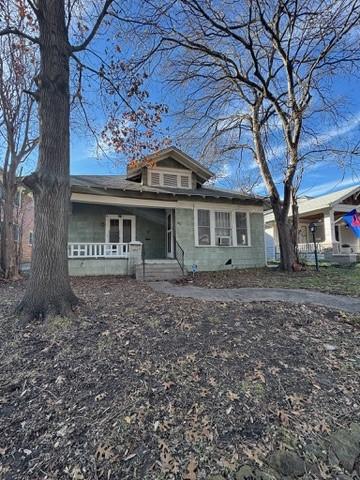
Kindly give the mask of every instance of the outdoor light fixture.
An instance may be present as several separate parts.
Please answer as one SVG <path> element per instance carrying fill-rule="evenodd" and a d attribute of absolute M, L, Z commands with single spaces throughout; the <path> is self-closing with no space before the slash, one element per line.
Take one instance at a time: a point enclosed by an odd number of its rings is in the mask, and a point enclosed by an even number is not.
<path fill-rule="evenodd" d="M 310 232 L 314 234 L 315 233 L 317 228 L 317 224 L 315 223 L 311 223 L 309 226 Z"/>
<path fill-rule="evenodd" d="M 317 225 L 316 223 L 312 223 L 309 225 L 309 229 L 312 234 L 314 246 L 315 261 L 316 265 L 316 270 L 319 271 L 318 255 L 317 250 L 317 246 L 315 232 L 316 234 Z"/>

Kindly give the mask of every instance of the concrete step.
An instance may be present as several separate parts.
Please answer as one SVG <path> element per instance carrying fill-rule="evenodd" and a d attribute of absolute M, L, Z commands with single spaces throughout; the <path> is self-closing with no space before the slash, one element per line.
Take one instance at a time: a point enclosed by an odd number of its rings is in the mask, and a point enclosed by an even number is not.
<path fill-rule="evenodd" d="M 168 259 L 161 260 L 157 261 L 153 260 L 145 261 L 145 275 L 144 270 L 142 263 L 136 266 L 136 279 L 141 280 L 149 281 L 164 280 L 171 280 L 181 278 L 183 275 L 182 271 L 179 265 L 176 260 Z"/>

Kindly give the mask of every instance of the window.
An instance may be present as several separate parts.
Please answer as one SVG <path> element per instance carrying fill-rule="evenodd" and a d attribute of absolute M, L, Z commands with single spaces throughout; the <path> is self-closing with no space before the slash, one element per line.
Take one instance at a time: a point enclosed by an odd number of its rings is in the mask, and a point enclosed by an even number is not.
<path fill-rule="evenodd" d="M 155 169 L 149 169 L 149 184 L 153 186 L 158 186 L 174 188 L 178 188 L 191 189 L 191 172 L 188 170 L 165 169 L 157 168 Z"/>
<path fill-rule="evenodd" d="M 136 233 L 136 227 L 135 223 L 136 217 L 129 215 L 106 215 L 105 238 L 105 242 L 114 244 L 121 243 L 129 243 L 135 241 Z"/>
<path fill-rule="evenodd" d="M 248 233 L 247 218 L 247 214 L 243 212 L 237 212 L 235 213 L 236 221 L 236 229 L 237 245 L 239 246 L 244 245 L 248 245 Z"/>
<path fill-rule="evenodd" d="M 33 243 L 33 233 L 31 230 L 29 233 L 29 245 L 31 245 L 32 247 Z"/>
<path fill-rule="evenodd" d="M 228 247 L 237 246 L 242 247 L 250 246 L 250 232 L 249 213 L 234 210 L 234 207 L 229 207 L 229 210 L 201 209 L 195 209 L 196 241 L 196 246 L 217 246 Z"/>
<path fill-rule="evenodd" d="M 112 218 L 111 220 L 110 218 L 109 233 L 109 237 L 108 242 L 111 243 L 119 243 L 120 241 L 120 230 L 119 226 L 120 222 L 119 219 Z"/>
<path fill-rule="evenodd" d="M 210 211 L 208 210 L 198 210 L 198 244 L 201 245 L 210 245 L 211 243 L 210 216 Z"/>
<path fill-rule="evenodd" d="M 230 212 L 225 212 L 221 211 L 219 212 L 215 211 L 215 241 L 216 245 L 223 246 L 228 246 L 232 245 L 231 230 Z"/>

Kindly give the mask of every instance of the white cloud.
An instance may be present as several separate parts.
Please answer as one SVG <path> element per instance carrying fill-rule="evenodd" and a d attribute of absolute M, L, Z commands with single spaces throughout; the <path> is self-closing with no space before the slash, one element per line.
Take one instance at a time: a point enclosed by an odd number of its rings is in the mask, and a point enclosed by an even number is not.
<path fill-rule="evenodd" d="M 330 141 L 341 136 L 349 133 L 355 129 L 360 126 L 360 112 L 357 112 L 351 119 L 344 123 L 343 127 L 334 127 L 323 133 L 318 135 L 316 138 L 313 138 L 301 143 L 301 148 L 306 149 L 310 147 L 326 145 Z M 271 152 L 268 157 L 270 161 L 277 158 L 280 156 L 285 154 L 286 148 L 284 144 L 280 144 L 282 145 L 275 146 L 271 148 Z"/>
<path fill-rule="evenodd" d="M 359 185 L 360 179 L 356 180 L 356 178 L 352 177 L 348 177 L 340 180 L 334 180 L 317 185 L 313 187 L 309 187 L 301 191 L 300 195 L 319 196 L 349 187 Z"/>

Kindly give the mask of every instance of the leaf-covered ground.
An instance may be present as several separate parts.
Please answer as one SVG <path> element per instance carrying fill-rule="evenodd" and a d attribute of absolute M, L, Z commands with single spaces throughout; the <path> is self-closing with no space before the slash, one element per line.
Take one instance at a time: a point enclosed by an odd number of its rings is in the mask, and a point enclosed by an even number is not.
<path fill-rule="evenodd" d="M 307 267 L 307 271 L 288 273 L 279 271 L 275 268 L 268 268 L 241 270 L 237 269 L 225 271 L 211 272 L 200 272 L 195 274 L 194 278 L 188 277 L 194 285 L 212 288 L 240 288 L 244 287 L 287 288 L 300 288 L 311 289 L 333 294 L 340 294 L 360 297 L 360 264 L 347 267 L 321 267 L 318 273 L 313 266 Z"/>
<path fill-rule="evenodd" d="M 319 438 L 327 439 L 338 428 L 360 420 L 360 330 L 353 318 L 318 307 L 292 306 L 281 304 L 227 304 L 170 298 L 156 293 L 147 285 L 125 278 L 89 278 L 73 280 L 76 291 L 85 302 L 72 319 L 56 318 L 21 326 L 12 315 L 13 307 L 22 294 L 24 284 L 0 284 L 0 478 L 6 480 L 72 479 L 76 480 L 155 479 L 202 480 L 216 474 L 221 478 L 234 479 L 239 468 L 245 464 L 266 466 L 272 451 L 282 448 L 293 450 L 306 460 L 310 445 Z M 324 459 L 318 461 L 316 472 L 308 472 L 304 478 L 336 478 L 339 471 Z"/>

